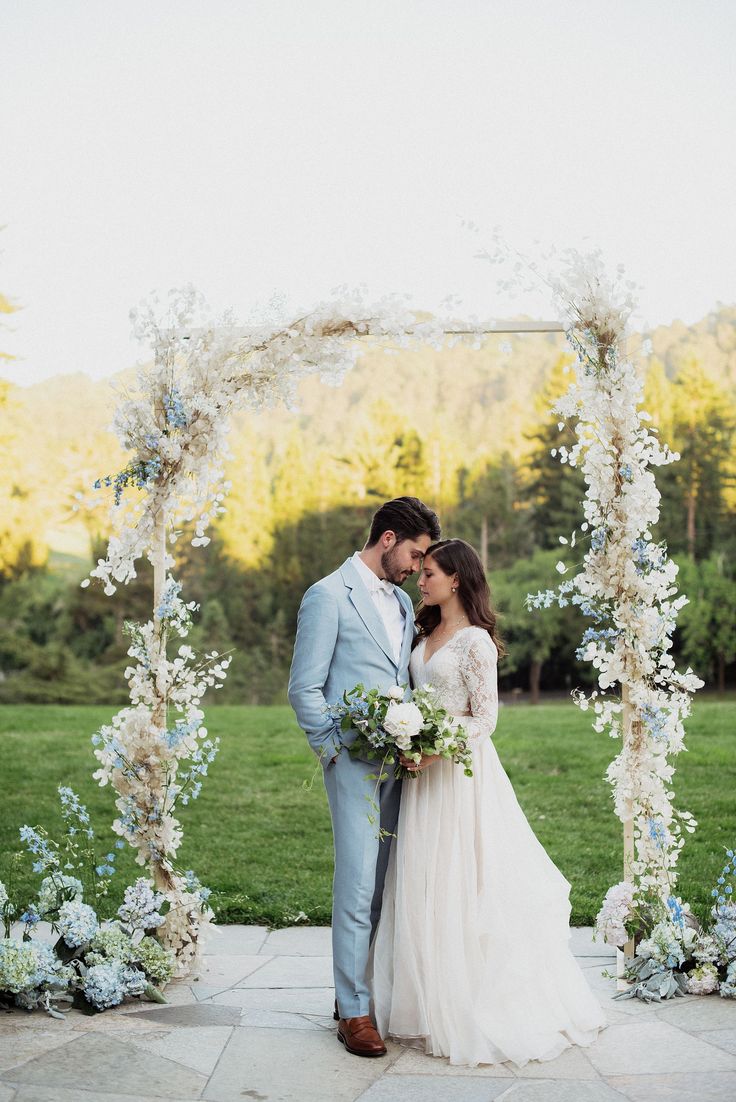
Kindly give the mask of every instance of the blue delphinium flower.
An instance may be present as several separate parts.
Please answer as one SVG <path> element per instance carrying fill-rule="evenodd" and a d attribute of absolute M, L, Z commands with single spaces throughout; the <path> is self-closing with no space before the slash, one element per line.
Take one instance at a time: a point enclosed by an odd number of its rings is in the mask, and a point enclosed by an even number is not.
<path fill-rule="evenodd" d="M 182 589 L 182 583 L 169 577 L 164 588 L 159 605 L 156 609 L 155 614 L 158 619 L 163 621 L 169 619 L 178 611 L 176 603 Z"/>
<path fill-rule="evenodd" d="M 665 826 L 661 819 L 656 819 L 649 817 L 647 821 L 648 825 L 648 830 L 650 838 L 654 841 L 658 848 L 662 848 L 666 844 L 667 838 L 667 831 Z"/>
<path fill-rule="evenodd" d="M 38 872 L 58 868 L 60 863 L 58 855 L 52 847 L 46 837 L 38 831 L 27 825 L 20 827 L 19 833 L 21 841 L 25 844 L 30 853 L 38 857 L 33 864 L 33 871 Z"/>
<path fill-rule="evenodd" d="M 211 894 L 211 889 L 203 886 L 193 870 L 186 870 L 184 876 L 187 889 L 194 894 L 198 894 L 203 903 L 206 903 Z"/>
<path fill-rule="evenodd" d="M 180 428 L 185 427 L 188 423 L 188 419 L 182 399 L 179 391 L 176 387 L 172 387 L 171 391 L 164 395 L 163 401 L 167 425 L 173 428 Z"/>
<path fill-rule="evenodd" d="M 578 660 L 583 660 L 587 645 L 593 642 L 610 642 L 618 638 L 620 631 L 614 628 L 597 629 L 589 626 L 585 631 L 582 638 L 580 647 L 578 647 L 575 653 Z"/>
<path fill-rule="evenodd" d="M 161 737 L 169 749 L 173 749 L 186 738 L 196 733 L 199 729 L 201 721 L 196 718 L 188 720 L 181 718 L 176 720 L 173 728 L 166 730 Z"/>
<path fill-rule="evenodd" d="M 69 786 L 59 786 L 58 791 L 61 804 L 62 814 L 65 819 L 74 818 L 80 823 L 85 825 L 89 823 L 89 814 L 85 806 L 80 802 L 79 798 Z"/>
<path fill-rule="evenodd" d="M 206 776 L 208 772 L 208 768 L 218 753 L 220 740 L 217 738 L 213 740 L 207 739 L 195 748 L 191 756 L 188 768 L 180 773 L 181 790 L 178 798 L 182 804 L 186 805 L 190 800 L 197 799 L 201 791 L 202 783 L 197 777 Z"/>
<path fill-rule="evenodd" d="M 34 904 L 30 904 L 20 917 L 20 921 L 24 923 L 28 932 L 41 920 L 41 916 Z"/>
<path fill-rule="evenodd" d="M 667 904 L 671 912 L 673 921 L 677 925 L 682 929 L 684 928 L 685 924 L 684 911 L 678 899 L 670 894 L 667 900 Z"/>
<path fill-rule="evenodd" d="M 646 704 L 641 708 L 641 715 L 642 723 L 646 726 L 649 733 L 654 739 L 667 739 L 666 726 L 668 718 L 668 713 L 666 709 Z"/>
<path fill-rule="evenodd" d="M 601 551 L 605 546 L 607 539 L 607 529 L 602 527 L 594 529 L 591 533 L 591 549 L 595 552 Z"/>

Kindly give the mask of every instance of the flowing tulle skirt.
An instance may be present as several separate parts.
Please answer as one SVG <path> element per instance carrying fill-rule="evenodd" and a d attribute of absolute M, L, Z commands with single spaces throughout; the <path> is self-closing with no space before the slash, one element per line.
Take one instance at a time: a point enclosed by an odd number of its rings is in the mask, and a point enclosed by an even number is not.
<path fill-rule="evenodd" d="M 525 818 L 489 737 L 474 745 L 474 776 L 468 779 L 458 767 L 444 760 L 431 765 L 420 777 L 403 783 L 400 817 L 387 874 L 382 912 L 371 955 L 376 1022 L 381 1033 L 463 1066 L 511 1061 L 520 1066 L 531 1060 L 551 1060 L 571 1044 L 590 1045 L 606 1020 L 569 948 L 569 884 L 545 852 Z"/>

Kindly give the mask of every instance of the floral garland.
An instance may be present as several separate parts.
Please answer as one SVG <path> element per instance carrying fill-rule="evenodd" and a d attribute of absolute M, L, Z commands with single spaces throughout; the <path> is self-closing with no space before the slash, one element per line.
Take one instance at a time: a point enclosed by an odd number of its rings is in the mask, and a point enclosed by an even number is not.
<path fill-rule="evenodd" d="M 157 523 L 165 516 L 169 543 L 174 543 L 180 534 L 177 525 L 195 523 L 192 546 L 206 546 L 208 524 L 224 511 L 222 503 L 229 486 L 224 474 L 231 417 L 238 410 L 258 411 L 280 404 L 294 406 L 298 383 L 307 375 L 318 374 L 323 381 L 338 386 L 360 352 L 355 338 L 369 336 L 404 346 L 413 338 L 438 344 L 444 340 L 444 330 L 436 321 L 417 321 L 400 299 L 390 296 L 367 308 L 358 295 L 345 295 L 336 303 L 319 305 L 314 311 L 290 323 L 252 326 L 246 334 L 237 335 L 231 315 L 196 328 L 197 319 L 207 315 L 205 302 L 191 287 L 182 292 L 172 292 L 167 316 L 159 319 L 156 299 L 131 313 L 135 336 L 154 351 L 154 363 L 137 374 L 137 394 L 122 397 L 111 427 L 132 458 L 121 472 L 96 480 L 95 489 L 113 488 L 112 530 L 106 554 L 89 574 L 103 582 L 106 595 L 136 577 L 136 562 L 143 556 L 153 557 Z M 123 494 L 128 487 L 142 490 L 142 495 L 129 504 Z M 173 557 L 167 555 L 166 567 L 173 567 Z"/>
<path fill-rule="evenodd" d="M 660 496 L 651 468 L 678 460 L 647 425 L 651 417 L 640 409 L 643 384 L 627 352 L 627 326 L 634 304 L 630 286 L 607 276 L 599 252 L 586 257 L 568 251 L 562 273 L 549 281 L 566 322 L 566 336 L 576 354 L 573 383 L 553 408 L 560 418 L 576 418 L 576 444 L 556 450 L 562 463 L 581 467 L 587 485 L 581 531 L 590 542 L 579 571 L 556 588 L 527 598 L 529 608 L 574 604 L 594 622 L 585 632 L 578 655 L 598 670 L 598 687 L 589 694 L 574 692 L 577 705 L 595 712 L 594 728 L 624 742 L 607 772 L 617 815 L 624 823 L 633 819 L 634 857 L 598 919 L 599 927 L 632 925 L 637 908 L 645 903 L 668 914 L 680 903 L 675 899 L 676 863 L 687 832 L 697 826 L 690 813 L 672 806 L 673 759 L 683 748 L 685 718 L 690 714 L 691 694 L 704 684 L 691 670 L 676 672 L 670 651 L 678 611 L 687 601 L 676 589 L 677 568 L 662 543 L 653 542 L 651 529 L 659 517 Z M 581 534 L 577 532 L 559 541 L 574 548 Z M 621 686 L 622 698 L 607 695 L 616 684 Z M 564 575 L 569 568 L 560 561 L 556 569 Z M 631 730 L 622 729 L 630 717 Z"/>
<path fill-rule="evenodd" d="M 122 472 L 97 480 L 96 489 L 113 488 L 112 533 L 105 557 L 99 560 L 89 576 L 102 581 L 106 595 L 136 577 L 137 562 L 146 555 L 162 577 L 175 563 L 168 548 L 181 534 L 181 525 L 194 524 L 193 546 L 208 544 L 207 527 L 224 510 L 223 501 L 230 484 L 224 478 L 228 431 L 233 412 L 294 403 L 298 381 L 312 373 L 337 386 L 358 355 L 357 337 L 372 336 L 386 343 L 404 345 L 417 339 L 440 345 L 446 337 L 439 322 L 418 322 L 400 299 L 388 298 L 368 309 L 357 295 L 347 295 L 290 323 L 253 326 L 244 334 L 234 329 L 232 316 L 197 328 L 197 315 L 205 311 L 201 298 L 190 289 L 172 294 L 168 316 L 160 321 L 155 302 L 132 314 L 136 335 L 154 350 L 154 363 L 139 373 L 137 394 L 124 396 L 115 413 L 113 429 L 132 457 Z M 205 690 L 222 684 L 231 660 L 214 653 L 199 658 L 184 642 L 170 658 L 169 645 L 186 637 L 194 604 L 182 601 L 180 584 L 169 575 L 157 593 L 154 619 L 143 625 L 127 625 L 133 662 L 126 671 L 132 701 L 92 738 L 100 767 L 94 775 L 101 785 L 109 782 L 117 793 L 114 830 L 137 850 L 137 862 L 150 867 L 155 885 L 170 905 L 156 937 L 176 955 L 178 974 L 186 974 L 194 965 L 212 915 L 207 900 L 209 893 L 191 872 L 182 872 L 174 863 L 183 832 L 174 810 L 197 796 L 218 747 L 208 736 L 200 705 Z M 130 501 L 127 490 L 139 490 Z"/>
<path fill-rule="evenodd" d="M 205 689 L 222 686 L 231 659 L 214 653 L 198 658 L 190 647 L 181 644 L 173 658 L 166 656 L 171 638 L 185 639 L 190 626 L 194 603 L 185 604 L 180 597 L 181 584 L 169 577 L 154 620 L 144 625 L 125 624 L 132 641 L 127 654 L 136 661 L 124 671 L 130 687 L 131 704 L 122 709 L 91 738 L 101 767 L 93 774 L 101 786 L 111 782 L 118 795 L 115 801 L 119 814 L 113 823 L 113 830 L 136 850 L 136 863 L 151 866 L 157 886 L 164 891 L 171 907 L 156 933 L 162 943 L 175 951 L 180 972 L 188 971 L 194 963 L 202 933 L 213 916 L 208 904 L 209 890 L 201 885 L 192 872 L 183 872 L 174 863 L 182 837 L 182 827 L 174 812 L 199 796 L 204 778 L 219 749 L 219 740 L 209 738 L 200 704 Z"/>

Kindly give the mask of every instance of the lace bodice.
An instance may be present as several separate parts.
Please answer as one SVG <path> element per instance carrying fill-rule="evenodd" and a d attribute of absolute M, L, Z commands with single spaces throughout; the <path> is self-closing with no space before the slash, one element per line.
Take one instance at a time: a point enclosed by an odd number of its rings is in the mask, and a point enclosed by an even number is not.
<path fill-rule="evenodd" d="M 416 687 L 431 684 L 438 690 L 440 702 L 446 710 L 460 721 L 470 740 L 492 735 L 496 725 L 498 708 L 497 679 L 497 650 L 487 631 L 471 625 L 457 632 L 424 663 L 424 654 L 427 640 L 422 640 L 413 651 L 410 664 L 411 680 Z"/>

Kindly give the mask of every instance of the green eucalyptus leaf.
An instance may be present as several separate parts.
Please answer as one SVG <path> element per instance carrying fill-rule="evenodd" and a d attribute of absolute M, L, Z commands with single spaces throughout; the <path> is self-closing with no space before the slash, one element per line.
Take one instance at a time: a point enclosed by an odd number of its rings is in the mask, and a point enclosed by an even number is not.
<path fill-rule="evenodd" d="M 144 994 L 147 999 L 153 1002 L 163 1004 L 167 1004 L 167 1001 L 160 989 L 155 986 L 151 983 L 147 982 L 144 989 Z"/>

